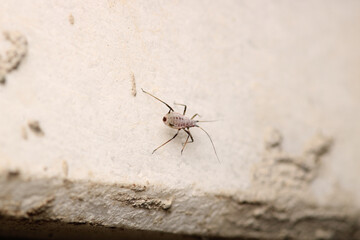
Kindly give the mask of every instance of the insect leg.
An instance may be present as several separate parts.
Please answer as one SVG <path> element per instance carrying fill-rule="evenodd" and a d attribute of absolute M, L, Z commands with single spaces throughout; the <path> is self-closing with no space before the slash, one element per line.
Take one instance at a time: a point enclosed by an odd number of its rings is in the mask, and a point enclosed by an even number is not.
<path fill-rule="evenodd" d="M 217 159 L 220 164 L 220 161 L 217 154 L 214 144 L 210 136 L 207 132 L 208 131 L 206 131 L 201 127 L 197 125 L 195 126 L 199 128 L 206 133 L 210 140 L 212 145 Z"/>
<path fill-rule="evenodd" d="M 181 151 L 181 155 L 183 151 L 187 143 L 188 143 L 189 135 L 188 135 L 185 142 Z"/>
<path fill-rule="evenodd" d="M 193 119 L 197 116 L 202 117 L 197 113 L 190 118 Z"/>
<path fill-rule="evenodd" d="M 178 134 L 180 130 L 180 128 L 175 135 L 170 139 L 158 147 L 154 150 L 153 150 L 152 154 L 157 150 L 168 143 L 169 142 L 175 138 Z"/>
<path fill-rule="evenodd" d="M 190 143 L 194 142 L 194 140 L 189 130 L 183 129 L 188 135 L 186 140 L 181 151 L 181 155 L 185 147 L 188 142 L 189 136 L 191 138 L 191 142 L 188 143 Z"/>
<path fill-rule="evenodd" d="M 190 132 L 189 127 L 186 131 L 186 129 L 183 129 L 188 135 L 191 139 L 191 142 L 188 143 L 190 143 L 194 142 L 194 140 L 191 133 Z"/>
<path fill-rule="evenodd" d="M 172 108 L 166 103 L 160 99 L 151 94 L 147 92 L 141 88 L 142 91 L 147 94 L 151 96 L 159 101 L 163 103 L 170 109 L 169 112 L 170 113 L 172 111 L 174 111 L 173 108 Z"/>
<path fill-rule="evenodd" d="M 174 103 L 175 105 L 179 105 L 184 106 L 184 110 L 183 115 L 185 115 L 187 108 L 188 107 L 184 104 Z"/>

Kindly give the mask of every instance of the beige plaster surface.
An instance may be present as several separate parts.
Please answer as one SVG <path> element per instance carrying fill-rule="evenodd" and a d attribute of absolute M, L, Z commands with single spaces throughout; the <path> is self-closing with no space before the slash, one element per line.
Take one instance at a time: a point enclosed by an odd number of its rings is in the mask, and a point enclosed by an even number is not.
<path fill-rule="evenodd" d="M 0 216 L 88 223 L 114 227 L 207 236 L 273 238 L 324 239 L 359 238 L 360 170 L 360 67 L 360 1 L 75 1 L 12 1 L 2 0 L 0 9 Z M 200 129 L 191 129 L 195 142 L 187 145 L 182 156 L 180 151 L 187 135 L 183 132 L 174 140 L 153 154 L 153 150 L 176 133 L 162 123 L 162 117 L 168 110 L 165 106 L 143 93 L 141 87 L 173 106 L 174 101 L 188 105 L 187 115 L 200 114 L 199 120 L 219 120 L 215 122 L 201 124 L 211 135 L 221 162 L 217 162 L 210 141 Z M 181 112 L 183 108 L 175 106 L 175 110 Z"/>

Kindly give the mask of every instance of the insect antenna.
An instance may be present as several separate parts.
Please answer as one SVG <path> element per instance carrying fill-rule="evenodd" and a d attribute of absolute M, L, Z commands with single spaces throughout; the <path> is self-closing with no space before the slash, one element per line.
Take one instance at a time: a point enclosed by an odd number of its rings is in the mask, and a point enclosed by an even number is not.
<path fill-rule="evenodd" d="M 170 109 L 169 112 L 170 113 L 172 111 L 174 111 L 173 108 L 172 108 L 166 103 L 160 99 L 149 93 L 145 91 L 141 88 L 142 91 L 147 94 L 151 96 L 159 101 L 163 103 Z"/>
<path fill-rule="evenodd" d="M 199 128 L 206 133 L 210 140 L 214 150 L 216 156 L 219 163 L 220 163 L 220 161 L 217 154 L 214 144 L 209 134 L 207 133 L 209 132 L 207 132 L 201 127 L 197 125 L 195 126 Z"/>
<path fill-rule="evenodd" d="M 196 122 L 215 122 L 219 120 L 205 120 L 203 121 L 199 120 Z"/>

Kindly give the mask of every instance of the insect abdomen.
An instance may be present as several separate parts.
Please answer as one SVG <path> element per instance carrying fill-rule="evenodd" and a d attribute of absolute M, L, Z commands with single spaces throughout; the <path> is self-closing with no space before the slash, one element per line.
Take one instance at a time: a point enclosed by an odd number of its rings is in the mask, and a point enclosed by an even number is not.
<path fill-rule="evenodd" d="M 196 123 L 194 120 L 188 118 L 183 115 L 175 113 L 176 114 L 171 114 L 171 116 L 169 116 L 169 126 L 176 129 L 186 128 L 190 127 L 194 127 Z"/>

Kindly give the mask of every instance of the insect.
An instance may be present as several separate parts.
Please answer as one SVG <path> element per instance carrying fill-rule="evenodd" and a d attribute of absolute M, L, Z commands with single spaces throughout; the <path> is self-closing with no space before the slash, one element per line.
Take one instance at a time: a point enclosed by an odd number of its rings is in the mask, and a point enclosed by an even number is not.
<path fill-rule="evenodd" d="M 185 142 L 183 145 L 181 152 L 181 155 L 187 143 L 191 143 L 194 142 L 193 136 L 190 132 L 190 127 L 195 127 L 199 128 L 206 133 L 209 138 L 215 153 L 217 160 L 220 162 L 213 142 L 209 134 L 201 127 L 196 124 L 199 122 L 212 122 L 210 121 L 204 121 L 194 120 L 195 116 L 201 116 L 197 113 L 190 118 L 189 118 L 185 115 L 187 108 L 188 107 L 184 104 L 174 103 L 176 105 L 184 106 L 184 109 L 183 114 L 178 113 L 174 111 L 172 107 L 160 99 L 149 93 L 145 91 L 141 88 L 143 92 L 149 95 L 166 105 L 169 109 L 169 111 L 162 119 L 165 125 L 177 130 L 176 134 L 170 139 L 155 149 L 153 150 L 152 154 L 160 148 L 162 147 L 177 137 L 177 136 L 181 129 L 187 133 L 187 137 Z M 191 142 L 189 142 L 189 137 L 191 140 Z"/>

